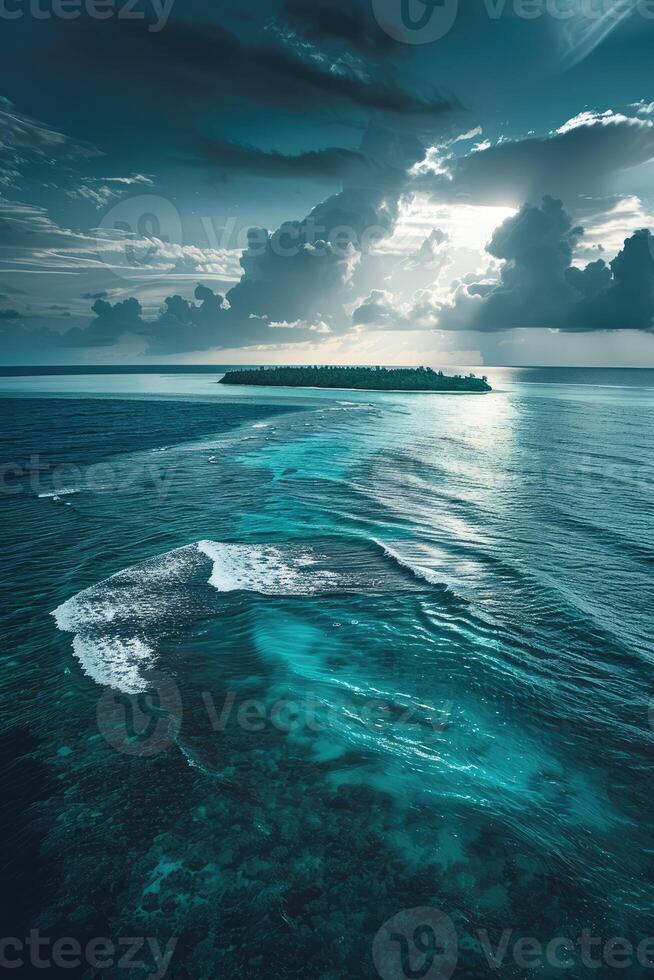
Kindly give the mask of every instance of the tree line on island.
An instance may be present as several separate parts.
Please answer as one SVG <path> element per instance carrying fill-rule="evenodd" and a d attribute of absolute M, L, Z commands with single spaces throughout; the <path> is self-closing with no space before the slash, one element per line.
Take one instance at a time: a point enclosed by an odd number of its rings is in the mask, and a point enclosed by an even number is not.
<path fill-rule="evenodd" d="M 301 367 L 262 367 L 229 371 L 219 380 L 221 384 L 298 387 L 345 388 L 349 389 L 460 392 L 487 392 L 492 390 L 485 376 L 478 377 L 474 374 L 448 376 L 429 367 L 409 368 L 364 367 L 348 366 L 305 366 Z"/>

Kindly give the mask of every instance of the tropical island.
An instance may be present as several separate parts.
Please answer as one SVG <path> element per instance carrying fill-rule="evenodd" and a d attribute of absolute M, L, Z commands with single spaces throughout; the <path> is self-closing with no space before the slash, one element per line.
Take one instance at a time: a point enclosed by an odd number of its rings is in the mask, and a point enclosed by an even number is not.
<path fill-rule="evenodd" d="M 478 377 L 474 374 L 448 376 L 429 367 L 403 368 L 332 366 L 315 366 L 311 367 L 263 367 L 228 371 L 220 380 L 219 384 L 321 388 L 429 392 L 485 393 L 492 390 L 485 376 Z"/>

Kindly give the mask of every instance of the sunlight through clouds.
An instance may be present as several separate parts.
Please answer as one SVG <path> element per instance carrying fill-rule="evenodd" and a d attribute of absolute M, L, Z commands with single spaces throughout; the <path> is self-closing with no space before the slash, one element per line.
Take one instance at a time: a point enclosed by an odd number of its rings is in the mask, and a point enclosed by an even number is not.
<path fill-rule="evenodd" d="M 447 234 L 453 248 L 463 248 L 476 251 L 482 254 L 495 229 L 507 218 L 516 213 L 514 208 L 482 206 L 463 204 L 442 204 L 433 202 L 427 195 L 417 194 L 408 201 L 401 204 L 398 220 L 393 234 L 379 245 L 379 252 L 397 255 L 406 255 L 416 251 L 435 227 Z"/>

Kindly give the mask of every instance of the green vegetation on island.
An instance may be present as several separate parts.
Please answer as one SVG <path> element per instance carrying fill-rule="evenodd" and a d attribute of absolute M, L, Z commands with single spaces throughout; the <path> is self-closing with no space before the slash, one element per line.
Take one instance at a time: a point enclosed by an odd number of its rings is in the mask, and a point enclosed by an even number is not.
<path fill-rule="evenodd" d="M 219 380 L 220 384 L 297 387 L 343 388 L 347 389 L 485 393 L 492 390 L 485 376 L 480 378 L 473 374 L 448 376 L 429 367 L 403 368 L 330 366 L 315 366 L 311 367 L 277 367 L 245 369 L 229 371 Z"/>

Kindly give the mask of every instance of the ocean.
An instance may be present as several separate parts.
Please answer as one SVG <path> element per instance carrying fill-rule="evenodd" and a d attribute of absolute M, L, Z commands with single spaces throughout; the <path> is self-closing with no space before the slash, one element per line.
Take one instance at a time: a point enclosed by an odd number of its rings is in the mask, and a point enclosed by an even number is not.
<path fill-rule="evenodd" d="M 2 760 L 3 936 L 74 937 L 86 952 L 62 976 L 141 977 L 158 975 L 153 951 L 174 940 L 164 973 L 173 978 L 449 978 L 560 976 L 586 977 L 651 976 L 654 952 L 654 842 L 651 817 L 654 509 L 654 370 L 485 368 L 494 392 L 484 396 L 223 387 L 218 373 L 181 369 L 131 373 L 1 370 L 3 535 Z M 144 937 L 142 965 L 97 963 L 85 945 L 99 937 Z M 524 966 L 526 940 L 541 944 L 541 966 Z"/>

